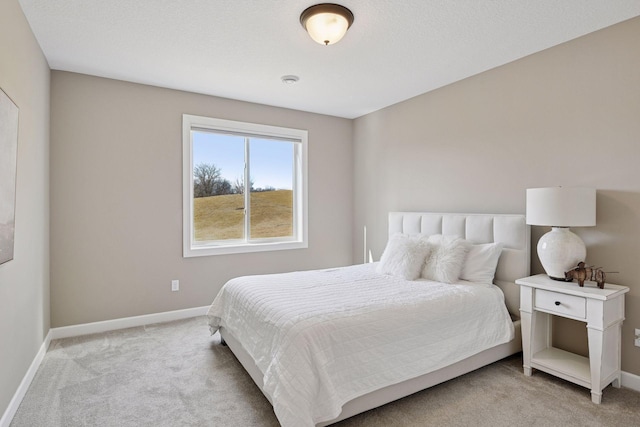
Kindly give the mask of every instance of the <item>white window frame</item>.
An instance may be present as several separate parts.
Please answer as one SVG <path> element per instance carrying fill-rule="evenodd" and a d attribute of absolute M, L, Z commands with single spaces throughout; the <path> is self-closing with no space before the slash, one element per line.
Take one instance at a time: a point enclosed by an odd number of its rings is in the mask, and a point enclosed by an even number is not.
<path fill-rule="evenodd" d="M 272 126 L 183 114 L 183 257 L 191 257 L 279 250 L 302 249 L 308 247 L 307 153 L 308 132 L 303 130 Z M 293 218 L 293 238 L 275 238 L 252 240 L 220 240 L 196 243 L 194 238 L 193 215 L 194 198 L 193 193 L 193 147 L 192 130 L 216 131 L 258 137 L 264 137 L 294 141 Z M 246 216 L 249 217 L 250 204 L 245 200 Z M 249 182 L 249 170 L 245 170 L 245 183 Z M 249 198 L 247 191 L 244 197 Z"/>

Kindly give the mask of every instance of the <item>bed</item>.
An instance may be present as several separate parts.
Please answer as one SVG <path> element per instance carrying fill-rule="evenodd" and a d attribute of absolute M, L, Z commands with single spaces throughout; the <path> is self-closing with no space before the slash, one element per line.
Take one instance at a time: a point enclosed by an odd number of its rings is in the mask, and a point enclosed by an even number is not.
<path fill-rule="evenodd" d="M 377 263 L 332 269 L 239 278 L 229 281 L 214 301 L 208 313 L 212 333 L 219 330 L 222 338 L 273 406 L 282 426 L 325 426 L 456 377 L 521 351 L 520 322 L 517 317 L 519 306 L 519 289 L 513 281 L 530 274 L 530 230 L 523 215 L 479 214 L 451 214 L 416 212 L 390 212 L 388 220 L 389 243 L 399 236 L 457 236 L 478 247 L 496 243 L 501 247 L 493 285 L 457 280 L 450 284 L 424 279 L 414 280 L 381 274 Z"/>

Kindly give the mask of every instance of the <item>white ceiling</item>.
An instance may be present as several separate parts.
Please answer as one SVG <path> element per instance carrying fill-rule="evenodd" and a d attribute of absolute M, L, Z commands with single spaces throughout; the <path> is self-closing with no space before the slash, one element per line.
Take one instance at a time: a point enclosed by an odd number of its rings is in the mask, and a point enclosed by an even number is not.
<path fill-rule="evenodd" d="M 68 71 L 349 118 L 357 117 L 633 17 L 640 15 L 640 0 L 336 0 L 354 12 L 355 21 L 343 40 L 331 47 L 314 43 L 299 24 L 299 15 L 305 8 L 317 3 L 312 0 L 18 0 L 52 69 Z M 279 78 L 289 74 L 300 76 L 299 83 L 284 85 Z"/>

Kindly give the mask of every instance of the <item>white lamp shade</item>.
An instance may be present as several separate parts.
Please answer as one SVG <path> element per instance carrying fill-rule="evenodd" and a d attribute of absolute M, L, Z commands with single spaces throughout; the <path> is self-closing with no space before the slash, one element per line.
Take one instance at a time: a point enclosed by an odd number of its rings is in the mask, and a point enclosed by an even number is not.
<path fill-rule="evenodd" d="M 592 188 L 562 187 L 553 187 L 549 188 L 537 188 L 527 189 L 526 196 L 526 223 L 530 225 L 561 227 L 580 227 L 596 225 L 596 190 Z"/>

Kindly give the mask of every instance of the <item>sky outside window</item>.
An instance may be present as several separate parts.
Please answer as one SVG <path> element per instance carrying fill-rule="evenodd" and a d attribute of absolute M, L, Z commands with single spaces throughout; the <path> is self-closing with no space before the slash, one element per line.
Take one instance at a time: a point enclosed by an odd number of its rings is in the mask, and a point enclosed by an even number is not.
<path fill-rule="evenodd" d="M 293 157 L 294 147 L 292 142 L 267 139 L 251 138 L 250 150 L 251 154 L 251 178 L 254 183 L 254 188 L 261 188 L 272 187 L 276 189 L 292 189 L 293 177 Z M 203 163 L 213 164 L 221 170 L 221 176 L 233 184 L 238 180 L 242 180 L 244 173 L 244 137 L 206 132 L 193 131 L 193 166 Z"/>

